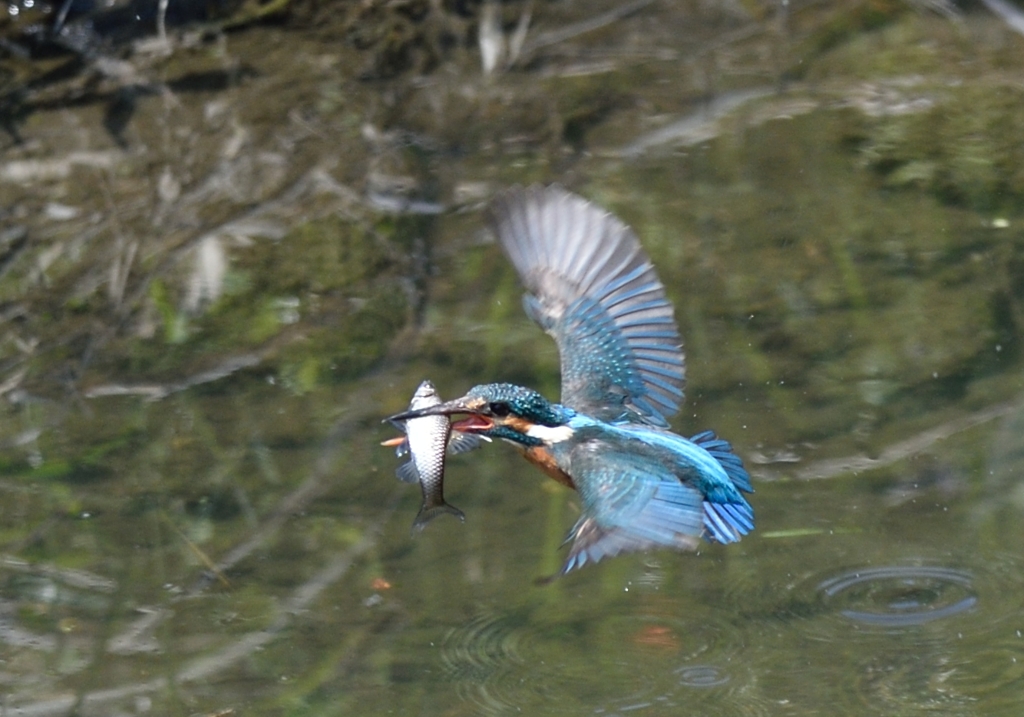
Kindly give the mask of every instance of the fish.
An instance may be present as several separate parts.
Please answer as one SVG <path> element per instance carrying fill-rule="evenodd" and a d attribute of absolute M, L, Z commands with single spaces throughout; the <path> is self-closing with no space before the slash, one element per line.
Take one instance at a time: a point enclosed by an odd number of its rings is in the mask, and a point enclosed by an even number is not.
<path fill-rule="evenodd" d="M 432 520 L 442 514 L 449 514 L 465 522 L 465 513 L 446 502 L 443 493 L 443 486 L 446 452 L 455 454 L 471 450 L 480 445 L 480 437 L 452 430 L 450 419 L 446 416 L 429 416 L 405 421 L 390 421 L 406 435 L 383 442 L 382 445 L 395 446 L 398 457 L 409 455 L 409 460 L 398 467 L 395 474 L 401 481 L 409 483 L 419 482 L 422 494 L 422 505 L 413 523 L 413 530 L 418 533 Z M 409 405 L 409 410 L 415 410 L 443 403 L 432 382 L 425 379 L 417 389 Z"/>

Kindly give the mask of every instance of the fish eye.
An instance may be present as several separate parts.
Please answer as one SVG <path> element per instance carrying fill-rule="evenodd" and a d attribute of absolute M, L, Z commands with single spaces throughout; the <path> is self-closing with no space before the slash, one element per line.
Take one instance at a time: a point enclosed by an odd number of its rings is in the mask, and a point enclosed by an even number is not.
<path fill-rule="evenodd" d="M 503 402 L 491 402 L 489 405 L 489 411 L 494 415 L 500 417 L 508 416 L 510 412 L 510 408 L 508 404 Z"/>

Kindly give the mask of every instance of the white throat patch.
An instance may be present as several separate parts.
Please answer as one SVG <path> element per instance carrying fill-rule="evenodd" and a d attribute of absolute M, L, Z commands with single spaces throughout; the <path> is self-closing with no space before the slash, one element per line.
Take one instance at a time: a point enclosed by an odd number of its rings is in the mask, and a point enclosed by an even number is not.
<path fill-rule="evenodd" d="M 552 427 L 535 424 L 530 427 L 527 431 L 527 435 L 540 440 L 548 444 L 558 443 L 566 440 L 572 437 L 574 433 L 573 429 L 567 425 Z"/>

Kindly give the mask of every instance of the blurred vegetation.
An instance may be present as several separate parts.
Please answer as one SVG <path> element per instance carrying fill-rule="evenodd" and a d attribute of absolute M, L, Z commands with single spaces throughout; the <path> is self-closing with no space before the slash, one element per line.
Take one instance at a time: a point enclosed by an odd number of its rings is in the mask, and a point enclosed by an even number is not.
<path fill-rule="evenodd" d="M 768 659 L 807 663 L 805 625 L 829 613 L 814 587 L 842 565 L 970 558 L 972 530 L 992 556 L 1015 542 L 1014 443 L 1010 409 L 988 479 L 984 426 L 860 479 L 830 481 L 828 488 L 758 481 L 759 534 L 730 551 L 624 558 L 540 590 L 525 585 L 558 566 L 558 546 L 575 513 L 573 494 L 535 479 L 510 451 L 453 461 L 447 489 L 471 519 L 407 538 L 418 491 L 397 484 L 380 417 L 405 406 L 414 385 L 427 376 L 449 397 L 480 381 L 513 380 L 558 396 L 558 355 L 552 342 L 522 314 L 518 278 L 484 229 L 480 209 L 494 190 L 513 182 L 560 181 L 618 214 L 637 230 L 674 302 L 688 352 L 688 404 L 676 425 L 683 434 L 711 427 L 733 442 L 759 476 L 790 477 L 797 461 L 866 455 L 1019 395 L 1024 288 L 1022 39 L 999 21 L 968 8 L 948 16 L 901 2 L 791 2 L 784 17 L 767 3 L 656 4 L 580 29 L 616 3 L 500 2 L 496 26 L 507 44 L 531 8 L 524 53 L 485 77 L 480 68 L 481 2 L 302 2 L 225 5 L 223 14 L 175 26 L 162 50 L 149 31 L 126 40 L 87 34 L 86 48 L 28 30 L 28 15 L 1 23 L 0 114 L 0 471 L 4 624 L 32 633 L 0 632 L 0 650 L 20 700 L 167 678 L 171 684 L 140 691 L 165 713 L 215 713 L 230 703 L 268 713 L 417 711 L 429 699 L 467 713 L 473 705 L 541 705 L 522 685 L 540 684 L 565 707 L 617 709 L 641 670 L 680 689 L 677 666 L 716 659 L 733 667 L 734 693 L 753 701 L 717 705 L 727 715 L 789 699 Z M 580 695 L 534 671 L 537 655 L 564 667 Z M 761 89 L 720 117 L 710 110 L 715 97 Z M 681 120 L 697 128 L 657 144 L 650 138 Z M 258 645 L 237 662 L 217 650 Z M 994 561 L 971 564 L 981 585 Z M 996 595 L 1019 594 L 1019 579 Z"/>

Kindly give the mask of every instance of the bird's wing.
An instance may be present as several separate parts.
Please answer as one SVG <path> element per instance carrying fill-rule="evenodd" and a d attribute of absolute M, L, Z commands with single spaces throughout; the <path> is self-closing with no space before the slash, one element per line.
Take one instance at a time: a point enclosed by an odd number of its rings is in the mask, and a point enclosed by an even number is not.
<path fill-rule="evenodd" d="M 667 427 L 666 418 L 676 413 L 683 399 L 684 361 L 681 340 L 669 301 L 652 265 L 633 231 L 610 213 L 557 185 L 548 187 L 511 188 L 494 197 L 488 215 L 501 244 L 529 292 L 524 298 L 525 311 L 556 340 L 561 355 L 562 403 L 584 413 L 606 420 L 627 420 Z"/>
<path fill-rule="evenodd" d="M 573 541 L 563 572 L 622 553 L 665 547 L 685 550 L 694 549 L 700 537 L 717 544 L 737 542 L 754 528 L 753 509 L 739 491 L 750 492 L 749 476 L 727 442 L 708 432 L 700 434 L 690 442 L 707 452 L 707 458 L 720 464 L 726 475 L 720 481 L 708 479 L 706 470 L 693 460 L 676 460 L 663 448 L 638 439 L 623 438 L 622 431 L 615 431 L 620 434 L 610 440 L 606 437 L 586 439 L 571 450 L 569 468 L 582 502 L 581 516 L 568 537 Z"/>
<path fill-rule="evenodd" d="M 620 554 L 661 547 L 690 550 L 695 548 L 705 528 L 703 496 L 697 488 L 683 483 L 661 461 L 595 441 L 574 448 L 571 458 L 571 470 L 582 501 L 582 514 L 568 537 L 574 542 L 561 572 L 566 573 L 585 564 Z"/>

